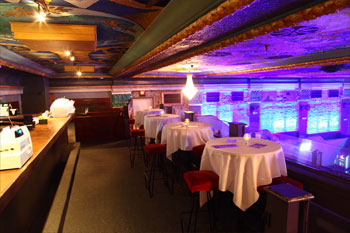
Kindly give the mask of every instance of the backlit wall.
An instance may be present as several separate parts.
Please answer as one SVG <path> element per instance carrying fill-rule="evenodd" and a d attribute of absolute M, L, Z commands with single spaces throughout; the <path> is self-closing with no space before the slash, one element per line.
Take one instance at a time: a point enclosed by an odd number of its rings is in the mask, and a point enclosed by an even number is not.
<path fill-rule="evenodd" d="M 203 98 L 201 105 L 201 115 L 213 115 L 224 121 L 233 122 L 241 122 L 246 123 L 248 127 L 251 117 L 250 108 L 251 103 L 260 107 L 259 112 L 260 116 L 258 116 L 260 129 L 267 129 L 273 133 L 298 131 L 300 126 L 298 121 L 299 113 L 299 101 L 306 101 L 310 107 L 307 114 L 307 134 L 313 134 L 318 133 L 340 131 L 341 111 L 341 103 L 342 99 L 349 99 L 350 97 L 342 93 L 347 93 L 347 89 L 340 87 L 335 88 L 340 91 L 338 96 L 329 96 L 329 90 L 325 84 L 323 87 L 318 86 L 314 87 L 296 88 L 292 90 L 278 89 L 278 87 L 271 90 L 258 90 L 251 88 L 239 89 L 244 92 L 244 99 L 240 101 L 232 101 L 231 96 L 231 91 L 236 91 L 223 86 L 219 86 L 215 89 L 201 90 Z M 219 99 L 212 98 L 216 93 L 219 93 Z"/>

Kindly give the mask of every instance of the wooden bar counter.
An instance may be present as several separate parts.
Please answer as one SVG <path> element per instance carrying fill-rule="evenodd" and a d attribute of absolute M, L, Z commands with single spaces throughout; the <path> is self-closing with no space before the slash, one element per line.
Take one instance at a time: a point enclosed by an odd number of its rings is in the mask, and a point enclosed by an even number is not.
<path fill-rule="evenodd" d="M 54 176 L 57 176 L 56 171 L 58 166 L 65 163 L 69 154 L 69 149 L 67 129 L 68 124 L 71 120 L 71 116 L 64 118 L 52 118 L 48 119 L 48 124 L 36 125 L 34 129 L 30 131 L 31 138 L 33 146 L 33 156 L 26 162 L 22 168 L 0 171 L 0 232 L 27 232 L 38 213 L 41 205 L 49 189 Z"/>

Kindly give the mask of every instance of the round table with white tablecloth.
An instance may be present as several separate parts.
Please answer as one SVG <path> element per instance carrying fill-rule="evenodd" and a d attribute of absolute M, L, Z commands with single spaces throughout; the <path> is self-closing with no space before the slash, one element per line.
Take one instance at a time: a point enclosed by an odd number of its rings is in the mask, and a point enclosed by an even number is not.
<path fill-rule="evenodd" d="M 172 154 L 178 150 L 189 151 L 195 146 L 203 144 L 212 139 L 213 139 L 213 133 L 211 128 L 209 124 L 204 123 L 200 122 L 191 122 L 187 125 L 183 122 L 179 122 L 177 123 L 172 123 L 168 124 L 163 127 L 161 139 L 161 143 L 167 145 L 166 154 L 168 159 L 172 160 Z"/>
<path fill-rule="evenodd" d="M 157 142 L 158 138 L 158 136 L 162 130 L 163 126 L 168 123 L 177 122 L 181 121 L 180 120 L 180 116 L 179 115 L 171 114 L 152 114 L 150 115 L 146 115 L 144 118 L 145 138 L 155 138 Z"/>
<path fill-rule="evenodd" d="M 202 156 L 200 170 L 210 170 L 216 173 L 219 177 L 219 191 L 231 191 L 233 194 L 233 201 L 237 207 L 244 211 L 252 205 L 258 200 L 259 196 L 257 189 L 258 186 L 267 185 L 272 182 L 272 178 L 282 176 L 286 176 L 287 172 L 284 154 L 281 146 L 274 142 L 255 138 L 251 138 L 247 145 L 242 137 L 233 137 L 229 138 L 224 138 L 214 139 L 206 143 Z M 202 205 L 207 201 L 205 193 L 200 193 L 200 204 Z"/>
<path fill-rule="evenodd" d="M 159 114 L 164 113 L 164 109 L 144 109 L 146 110 L 137 111 L 135 115 L 135 124 L 138 128 L 140 125 L 144 125 L 144 118 L 146 115 L 155 114 Z"/>

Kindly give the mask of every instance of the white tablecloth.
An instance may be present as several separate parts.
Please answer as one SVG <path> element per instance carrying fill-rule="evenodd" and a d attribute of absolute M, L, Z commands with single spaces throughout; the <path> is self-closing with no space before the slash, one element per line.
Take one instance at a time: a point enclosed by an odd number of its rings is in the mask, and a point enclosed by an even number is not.
<path fill-rule="evenodd" d="M 161 115 L 157 114 L 153 114 L 149 115 L 145 115 L 144 119 L 145 137 L 150 138 L 155 138 L 157 142 L 158 138 L 158 134 L 162 131 L 163 126 L 168 123 L 177 122 L 181 121 L 180 120 L 180 116 L 179 115 L 171 114 L 165 114 Z"/>
<path fill-rule="evenodd" d="M 214 139 L 206 143 L 202 156 L 200 170 L 210 170 L 219 175 L 219 190 L 224 191 L 231 191 L 233 194 L 233 201 L 237 207 L 244 211 L 252 205 L 258 200 L 259 196 L 257 189 L 258 186 L 271 184 L 272 178 L 281 176 L 282 175 L 286 176 L 287 172 L 283 150 L 280 145 L 274 142 L 262 139 L 252 138 L 248 141 L 250 146 L 246 145 L 244 139 L 240 137 L 233 137 L 231 138 L 224 138 Z M 214 148 L 215 145 L 226 145 L 229 144 L 235 144 L 239 147 L 218 148 Z M 205 193 L 200 193 L 200 204 L 202 205 L 207 201 Z M 260 144 L 267 145 L 260 148 L 249 147 L 255 144 Z"/>
<path fill-rule="evenodd" d="M 135 124 L 138 128 L 140 125 L 144 125 L 144 116 L 151 114 L 160 114 L 165 111 L 162 109 L 144 109 L 146 110 L 138 111 L 136 112 L 135 119 Z"/>
<path fill-rule="evenodd" d="M 212 139 L 213 139 L 213 133 L 209 124 L 204 123 L 200 122 L 189 122 L 189 126 L 185 126 L 185 122 L 180 122 L 176 123 L 171 123 L 164 126 L 162 131 L 161 142 L 163 144 L 167 144 L 166 155 L 168 159 L 172 160 L 172 154 L 180 149 L 184 151 L 190 151 L 195 146 L 203 144 Z"/>

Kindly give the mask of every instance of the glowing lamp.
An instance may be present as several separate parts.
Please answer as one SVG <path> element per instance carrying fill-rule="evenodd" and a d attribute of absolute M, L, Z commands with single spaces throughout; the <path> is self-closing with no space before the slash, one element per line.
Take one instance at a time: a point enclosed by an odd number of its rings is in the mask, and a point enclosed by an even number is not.
<path fill-rule="evenodd" d="M 190 73 L 188 73 L 187 76 L 186 84 L 184 88 L 182 89 L 182 93 L 190 100 L 195 96 L 198 91 L 198 89 L 194 86 L 192 78 L 192 74 Z"/>

